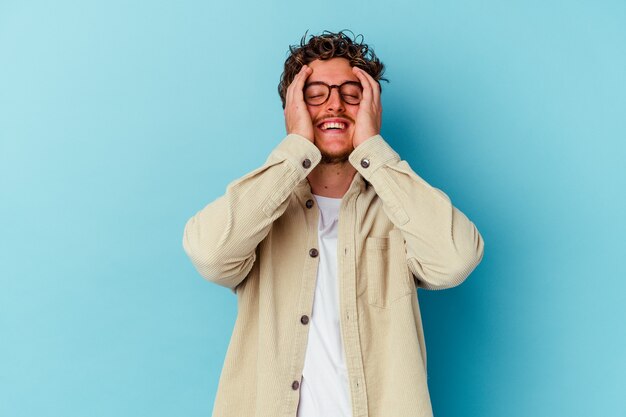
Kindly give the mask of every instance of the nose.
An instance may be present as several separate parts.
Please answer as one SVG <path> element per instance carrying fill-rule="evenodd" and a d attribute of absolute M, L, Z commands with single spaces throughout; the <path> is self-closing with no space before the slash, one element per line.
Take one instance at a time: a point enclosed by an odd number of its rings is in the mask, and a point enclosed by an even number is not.
<path fill-rule="evenodd" d="M 326 103 L 326 109 L 330 111 L 343 112 L 345 109 L 343 101 L 339 92 L 339 88 L 331 88 L 330 95 Z"/>

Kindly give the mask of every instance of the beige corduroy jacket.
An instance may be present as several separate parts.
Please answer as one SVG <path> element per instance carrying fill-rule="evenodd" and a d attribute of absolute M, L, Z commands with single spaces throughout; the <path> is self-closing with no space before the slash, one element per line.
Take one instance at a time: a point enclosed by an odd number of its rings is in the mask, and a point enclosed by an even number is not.
<path fill-rule="evenodd" d="M 357 171 L 341 203 L 337 246 L 340 299 L 340 326 L 348 373 L 353 417 L 420 417 L 433 416 L 427 383 L 426 349 L 416 289 L 445 289 L 461 284 L 482 260 L 484 243 L 476 227 L 463 213 L 453 206 L 445 193 L 429 185 L 409 167 L 379 134 L 360 144 L 348 158 Z M 230 183 L 224 195 L 205 207 L 187 221 L 182 245 L 199 273 L 209 281 L 231 289 L 237 296 L 238 314 L 220 378 L 212 417 L 296 417 L 319 257 L 317 249 L 318 210 L 306 177 L 321 160 L 320 152 L 312 142 L 297 134 L 289 134 L 271 153 L 263 166 Z"/>

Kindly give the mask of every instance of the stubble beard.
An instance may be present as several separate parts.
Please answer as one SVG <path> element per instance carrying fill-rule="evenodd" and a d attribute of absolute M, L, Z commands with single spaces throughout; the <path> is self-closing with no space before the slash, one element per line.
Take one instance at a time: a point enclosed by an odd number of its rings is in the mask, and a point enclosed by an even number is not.
<path fill-rule="evenodd" d="M 321 155 L 321 159 L 320 164 L 344 164 L 349 162 L 349 157 L 354 149 L 351 145 L 348 149 L 342 151 L 330 153 L 323 149 L 318 145 L 318 149 L 320 150 Z"/>
<path fill-rule="evenodd" d="M 343 164 L 349 162 L 349 156 L 353 150 L 351 148 L 350 150 L 343 152 L 340 154 L 331 154 L 324 151 L 320 149 L 321 155 L 321 159 L 320 164 Z"/>

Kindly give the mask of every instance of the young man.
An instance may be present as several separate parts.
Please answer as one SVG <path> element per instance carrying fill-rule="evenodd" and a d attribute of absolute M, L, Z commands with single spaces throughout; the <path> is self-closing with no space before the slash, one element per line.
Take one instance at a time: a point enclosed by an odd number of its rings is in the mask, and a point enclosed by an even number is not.
<path fill-rule="evenodd" d="M 284 109 L 287 135 L 271 153 L 264 165 L 228 185 L 226 193 L 193 216 L 186 224 L 182 246 L 203 278 L 231 289 L 238 297 L 238 315 L 223 367 L 214 408 L 213 417 L 413 417 L 432 416 L 426 373 L 426 349 L 416 289 L 446 289 L 462 283 L 483 258 L 484 241 L 473 223 L 451 203 L 446 194 L 423 181 L 380 135 L 381 109 L 379 84 L 384 68 L 372 50 L 343 33 L 324 33 L 292 47 L 279 87 Z"/>

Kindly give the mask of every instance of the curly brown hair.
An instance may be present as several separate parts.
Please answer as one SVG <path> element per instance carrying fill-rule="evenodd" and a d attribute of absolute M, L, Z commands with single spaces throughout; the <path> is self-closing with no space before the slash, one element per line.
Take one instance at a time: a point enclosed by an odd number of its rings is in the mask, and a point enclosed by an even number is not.
<path fill-rule="evenodd" d="M 308 30 L 302 38 L 299 45 L 293 45 L 289 46 L 290 53 L 285 62 L 284 71 L 281 75 L 278 90 L 284 110 L 287 89 L 303 65 L 307 64 L 318 59 L 325 60 L 337 57 L 342 57 L 348 60 L 351 66 L 355 66 L 364 70 L 378 82 L 388 80 L 382 77 L 385 68 L 383 63 L 377 58 L 372 48 L 363 42 L 363 35 L 354 36 L 352 31 L 345 30 L 334 33 L 327 30 L 316 36 L 312 35 L 310 39 L 306 41 Z M 352 37 L 348 36 L 347 32 L 353 35 Z"/>

